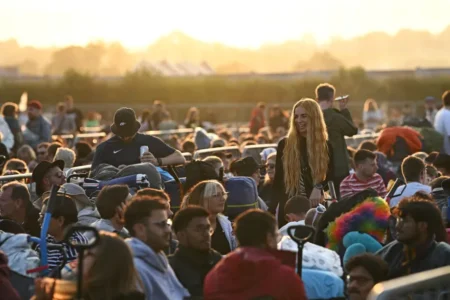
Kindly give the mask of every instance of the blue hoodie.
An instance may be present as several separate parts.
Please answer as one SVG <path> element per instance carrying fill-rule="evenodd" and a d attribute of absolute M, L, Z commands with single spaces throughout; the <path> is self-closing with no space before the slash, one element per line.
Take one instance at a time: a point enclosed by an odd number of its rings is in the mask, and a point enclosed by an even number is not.
<path fill-rule="evenodd" d="M 170 266 L 166 257 L 163 252 L 155 253 L 148 245 L 136 238 L 129 238 L 126 241 L 132 250 L 134 258 L 134 263 L 144 286 L 144 290 L 147 300 L 152 300 L 156 299 L 161 300 L 174 300 L 183 299 L 190 296 L 189 292 L 184 288 L 177 278 L 174 272 Z"/>

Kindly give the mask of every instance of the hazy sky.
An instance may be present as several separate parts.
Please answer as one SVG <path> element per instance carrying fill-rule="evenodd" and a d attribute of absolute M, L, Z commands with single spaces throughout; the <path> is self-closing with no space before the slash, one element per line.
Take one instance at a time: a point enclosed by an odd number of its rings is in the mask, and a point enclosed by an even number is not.
<path fill-rule="evenodd" d="M 15 38 L 23 45 L 44 46 L 59 46 L 71 44 L 85 44 L 92 40 L 119 41 L 124 45 L 133 48 L 145 47 L 159 37 L 175 30 L 180 30 L 194 37 L 208 42 L 217 41 L 238 47 L 256 47 L 262 44 L 300 38 L 305 34 L 311 34 L 320 42 L 327 41 L 330 37 L 339 36 L 347 38 L 373 31 L 382 31 L 394 33 L 403 28 L 428 30 L 435 33 L 441 31 L 450 24 L 448 13 L 450 9 L 450 0 L 265 0 L 125 0 L 80 0 L 76 1 L 62 0 L 0 0 L 0 40 Z"/>

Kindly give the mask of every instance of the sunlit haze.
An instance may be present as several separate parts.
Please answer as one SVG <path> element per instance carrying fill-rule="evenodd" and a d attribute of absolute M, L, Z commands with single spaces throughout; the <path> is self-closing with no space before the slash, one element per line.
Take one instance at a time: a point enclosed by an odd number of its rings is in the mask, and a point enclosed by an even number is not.
<path fill-rule="evenodd" d="M 146 47 L 160 37 L 173 31 L 181 31 L 197 39 L 208 42 L 217 42 L 240 47 L 257 47 L 266 43 L 275 43 L 293 39 L 300 39 L 307 34 L 322 44 L 334 37 L 350 38 L 373 31 L 382 31 L 393 34 L 402 29 L 427 30 L 434 33 L 442 31 L 449 23 L 450 0 L 315 0 L 281 0 L 277 1 L 255 0 L 230 0 L 226 1 L 208 0 L 173 0 L 157 1 L 139 0 L 117 1 L 93 0 L 66 1 L 46 0 L 0 0 L 0 40 L 15 38 L 21 45 L 42 46 L 63 46 L 71 44 L 84 45 L 94 40 L 119 41 L 126 47 L 135 48 Z"/>

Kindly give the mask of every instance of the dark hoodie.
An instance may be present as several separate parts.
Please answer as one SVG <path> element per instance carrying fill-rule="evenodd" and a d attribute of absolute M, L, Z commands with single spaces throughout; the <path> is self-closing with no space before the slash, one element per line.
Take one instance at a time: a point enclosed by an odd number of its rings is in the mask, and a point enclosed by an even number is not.
<path fill-rule="evenodd" d="M 10 272 L 9 268 L 7 264 L 7 259 L 3 252 L 0 252 L 0 291 L 1 299 L 16 300 L 20 300 L 20 298 L 17 292 L 12 285 L 10 281 Z"/>
<path fill-rule="evenodd" d="M 223 258 L 207 276 L 204 285 L 204 300 L 220 300 L 224 299 L 244 300 L 253 299 L 259 297 L 270 297 L 277 300 L 298 299 L 307 299 L 302 281 L 299 276 L 295 273 L 294 268 L 284 264 L 280 256 L 285 254 L 285 252 L 251 247 L 242 247 Z"/>

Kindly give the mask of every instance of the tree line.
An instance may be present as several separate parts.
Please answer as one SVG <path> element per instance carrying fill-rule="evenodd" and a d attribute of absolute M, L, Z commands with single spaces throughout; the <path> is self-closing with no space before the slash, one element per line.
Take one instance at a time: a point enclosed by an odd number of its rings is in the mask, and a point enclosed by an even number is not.
<path fill-rule="evenodd" d="M 67 94 L 71 94 L 78 103 L 131 103 L 140 104 L 159 99 L 169 104 L 208 103 L 238 103 L 242 102 L 253 103 L 264 101 L 270 103 L 291 103 L 302 97 L 314 97 L 314 90 L 317 85 L 325 80 L 318 78 L 313 78 L 301 80 L 239 79 L 217 76 L 176 78 L 172 77 L 163 77 L 145 70 L 130 72 L 123 77 L 110 81 L 97 79 L 87 74 L 79 73 L 73 70 L 68 70 L 60 80 L 44 79 L 40 81 L 25 82 L 21 81 L 3 81 L 0 85 L 0 102 L 11 101 L 17 102 L 21 95 L 25 90 L 31 99 L 37 99 L 46 104 L 54 104 L 60 101 Z M 390 78 L 382 80 L 370 79 L 362 68 L 342 69 L 333 76 L 329 82 L 336 86 L 338 95 L 349 94 L 353 100 L 362 102 L 369 97 L 381 101 L 420 101 L 427 96 L 434 96 L 439 98 L 444 91 L 450 88 L 450 77 L 423 78 L 409 77 Z"/>

